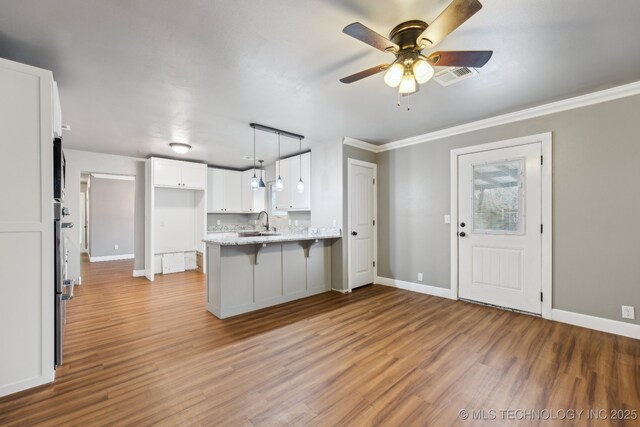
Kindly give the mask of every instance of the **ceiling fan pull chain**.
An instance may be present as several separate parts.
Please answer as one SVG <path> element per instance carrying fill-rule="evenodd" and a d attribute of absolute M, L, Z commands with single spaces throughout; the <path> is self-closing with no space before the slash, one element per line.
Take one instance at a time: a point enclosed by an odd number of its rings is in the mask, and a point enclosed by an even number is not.
<path fill-rule="evenodd" d="M 400 94 L 398 90 L 397 95 L 397 106 L 400 107 L 401 105 L 400 98 Z"/>
<path fill-rule="evenodd" d="M 410 95 L 407 95 L 407 111 L 410 111 Z"/>

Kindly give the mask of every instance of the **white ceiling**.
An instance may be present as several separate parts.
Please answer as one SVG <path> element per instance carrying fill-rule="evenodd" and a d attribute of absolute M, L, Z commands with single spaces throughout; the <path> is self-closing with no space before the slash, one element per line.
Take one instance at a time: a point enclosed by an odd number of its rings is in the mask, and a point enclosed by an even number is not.
<path fill-rule="evenodd" d="M 450 0 L 324 0 L 184 0 L 7 0 L 0 2 L 0 56 L 52 70 L 59 84 L 63 106 L 63 122 L 73 127 L 65 136 L 65 147 L 141 157 L 152 155 L 175 156 L 167 144 L 172 141 L 187 142 L 195 147 L 184 157 L 217 165 L 241 168 L 251 166 L 243 157 L 252 153 L 252 131 L 248 124 L 253 121 L 305 135 L 303 151 L 310 141 L 326 142 L 348 136 L 375 143 L 383 143 L 572 96 L 640 80 L 640 0 L 483 0 L 484 8 L 436 48 L 443 50 L 495 50 L 492 58 L 477 76 L 445 89 L 432 81 L 411 97 L 412 111 L 396 107 L 396 91 L 384 85 L 381 74 L 347 86 L 337 79 L 393 58 L 341 33 L 342 27 L 357 20 L 385 35 L 400 21 L 415 19 L 432 21 Z M 272 162 L 278 152 L 275 134 L 258 134 L 258 157 Z M 283 153 L 297 150 L 297 141 L 283 138 Z"/>

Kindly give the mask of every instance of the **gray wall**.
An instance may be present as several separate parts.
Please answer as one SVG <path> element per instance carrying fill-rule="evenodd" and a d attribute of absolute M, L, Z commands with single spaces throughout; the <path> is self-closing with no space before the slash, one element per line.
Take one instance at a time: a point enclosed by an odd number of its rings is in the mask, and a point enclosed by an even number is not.
<path fill-rule="evenodd" d="M 424 284 L 446 288 L 450 286 L 449 226 L 443 223 L 443 216 L 450 211 L 450 149 L 551 131 L 553 135 L 553 306 L 559 309 L 621 321 L 621 304 L 640 306 L 640 228 L 634 224 L 640 216 L 640 202 L 638 186 L 640 182 L 640 95 L 468 133 L 378 154 L 378 275 L 416 283 L 417 272 L 424 272 Z M 625 322 L 640 324 L 639 318 Z"/>
<path fill-rule="evenodd" d="M 106 179 L 91 177 L 89 189 L 89 223 L 90 241 L 89 253 L 91 257 L 97 257 L 134 254 L 134 224 L 135 184 L 134 180 Z M 117 244 L 118 249 L 114 249 Z"/>
<path fill-rule="evenodd" d="M 134 270 L 144 270 L 145 197 L 145 159 L 67 149 L 64 150 L 67 163 L 66 173 L 67 177 L 66 182 L 65 205 L 70 208 L 71 213 L 69 221 L 79 225 L 79 210 L 80 176 L 82 172 L 88 172 L 114 174 L 135 176 L 135 190 L 134 253 L 135 257 Z M 79 234 L 76 228 L 66 232 L 69 243 L 69 277 L 74 278 L 80 277 L 80 253 Z"/>

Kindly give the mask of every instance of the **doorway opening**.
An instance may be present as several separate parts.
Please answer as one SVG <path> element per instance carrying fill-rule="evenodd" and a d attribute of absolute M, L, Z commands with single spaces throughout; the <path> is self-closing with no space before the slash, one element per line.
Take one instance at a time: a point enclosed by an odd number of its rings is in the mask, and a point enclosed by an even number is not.
<path fill-rule="evenodd" d="M 86 253 L 90 262 L 99 262 L 134 259 L 135 188 L 135 176 L 82 172 L 81 177 L 80 210 L 81 224 L 79 228 L 81 247 L 81 251 Z"/>

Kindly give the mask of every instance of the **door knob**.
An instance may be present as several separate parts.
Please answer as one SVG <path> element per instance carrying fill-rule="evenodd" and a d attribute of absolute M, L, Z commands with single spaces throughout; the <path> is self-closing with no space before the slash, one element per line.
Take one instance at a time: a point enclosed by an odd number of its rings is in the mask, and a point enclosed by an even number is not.
<path fill-rule="evenodd" d="M 465 237 L 466 235 L 466 233 L 464 232 L 460 232 L 459 235 L 461 237 Z"/>
<path fill-rule="evenodd" d="M 467 225 L 463 222 L 461 222 L 460 225 L 460 227 L 464 227 Z"/>
<path fill-rule="evenodd" d="M 354 230 L 351 234 L 353 235 L 351 236 L 357 236 L 358 233 L 355 231 Z"/>

